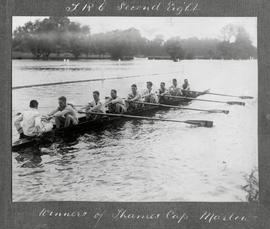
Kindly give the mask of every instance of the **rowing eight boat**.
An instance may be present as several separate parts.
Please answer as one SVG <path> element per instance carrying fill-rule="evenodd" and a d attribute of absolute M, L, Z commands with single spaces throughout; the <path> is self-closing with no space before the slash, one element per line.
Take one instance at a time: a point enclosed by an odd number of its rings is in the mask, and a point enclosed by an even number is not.
<path fill-rule="evenodd" d="M 55 129 L 49 132 L 43 133 L 41 136 L 33 138 L 28 138 L 20 139 L 16 141 L 12 144 L 12 151 L 15 152 L 21 149 L 33 146 L 33 145 L 48 141 L 49 138 L 52 143 L 53 139 L 57 136 L 61 136 L 61 135 L 75 132 L 79 132 L 85 130 L 94 129 L 98 129 L 102 127 L 107 124 L 109 124 L 114 121 L 123 119 L 120 117 L 116 117 L 102 116 L 96 119 L 88 119 L 84 116 L 79 118 L 79 124 L 63 128 Z M 142 115 L 146 114 L 151 115 L 160 110 L 165 110 L 170 108 L 149 105 L 145 105 L 135 110 L 129 111 L 124 114 L 129 115 Z M 163 104 L 172 105 L 187 105 L 193 100 L 189 99 L 169 98 L 165 98 L 167 99 L 163 99 Z M 189 95 L 191 98 L 195 98 L 208 92 L 208 90 L 203 92 L 197 93 L 192 93 Z"/>

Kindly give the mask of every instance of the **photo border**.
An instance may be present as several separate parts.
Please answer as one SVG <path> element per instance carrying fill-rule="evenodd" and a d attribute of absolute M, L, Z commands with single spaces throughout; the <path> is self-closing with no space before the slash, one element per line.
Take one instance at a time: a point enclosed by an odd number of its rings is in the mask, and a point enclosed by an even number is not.
<path fill-rule="evenodd" d="M 4 222 L 5 228 L 55 228 L 59 229 L 80 228 L 132 228 L 238 228 L 268 228 L 270 224 L 270 182 L 269 178 L 270 170 L 270 88 L 270 82 L 269 78 L 270 72 L 270 53 L 269 49 L 270 27 L 270 2 L 259 0 L 189 0 L 198 2 L 199 10 L 193 13 L 187 13 L 179 16 L 192 17 L 257 17 L 258 83 L 258 140 L 259 186 L 259 203 L 225 202 L 100 202 L 72 202 L 68 201 L 36 202 L 12 202 L 12 174 L 11 133 L 12 73 L 11 52 L 12 16 L 122 16 L 151 16 L 176 17 L 174 13 L 165 11 L 165 5 L 170 1 L 164 0 L 125 0 L 130 4 L 162 2 L 162 10 L 155 12 L 118 12 L 114 6 L 124 1 L 116 0 L 107 0 L 107 8 L 101 12 L 96 9 L 87 13 L 78 11 L 68 14 L 66 8 L 75 2 L 87 3 L 92 2 L 99 4 L 104 0 L 79 0 L 75 1 L 65 0 L 2 0 L 0 4 L 0 46 L 1 54 L 0 58 L 1 92 L 1 118 L 0 127 L 1 133 L 0 146 L 2 150 L 0 157 L 1 164 L 0 177 L 1 196 L 0 203 L 2 207 L 0 221 Z M 160 212 L 165 213 L 173 209 L 180 214 L 184 212 L 191 217 L 188 221 L 179 223 L 165 218 L 154 221 L 144 220 L 140 221 L 132 220 L 126 220 L 112 221 L 111 214 L 115 213 L 119 209 L 127 209 L 131 212 L 143 213 Z M 86 210 L 91 216 L 106 211 L 107 213 L 97 225 L 95 218 L 81 218 L 43 217 L 39 215 L 43 208 L 58 211 Z M 245 216 L 250 220 L 243 222 L 229 221 L 215 221 L 211 223 L 199 220 L 198 217 L 204 210 L 218 214 L 229 215 L 232 213 Z M 184 0 L 173 0 L 178 4 L 183 4 Z"/>

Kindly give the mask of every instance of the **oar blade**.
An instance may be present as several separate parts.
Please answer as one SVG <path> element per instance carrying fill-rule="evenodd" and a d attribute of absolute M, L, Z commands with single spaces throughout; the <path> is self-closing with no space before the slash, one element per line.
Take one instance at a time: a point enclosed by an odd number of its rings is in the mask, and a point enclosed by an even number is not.
<path fill-rule="evenodd" d="M 245 106 L 245 103 L 244 102 L 234 101 L 228 101 L 227 104 L 232 105 L 238 105 Z"/>
<path fill-rule="evenodd" d="M 203 120 L 188 120 L 184 122 L 192 125 L 196 125 L 200 127 L 205 127 L 209 128 L 213 127 L 213 121 Z"/>
<path fill-rule="evenodd" d="M 249 96 L 239 96 L 239 98 L 244 99 L 253 99 L 255 97 Z"/>
<path fill-rule="evenodd" d="M 212 113 L 220 113 L 229 114 L 229 110 L 210 110 L 207 112 Z"/>

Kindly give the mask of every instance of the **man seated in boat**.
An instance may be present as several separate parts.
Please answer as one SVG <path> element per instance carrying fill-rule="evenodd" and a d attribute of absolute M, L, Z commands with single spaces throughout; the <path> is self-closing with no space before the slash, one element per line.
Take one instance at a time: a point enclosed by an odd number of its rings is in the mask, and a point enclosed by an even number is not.
<path fill-rule="evenodd" d="M 184 79 L 184 82 L 182 86 L 182 90 L 183 96 L 189 96 L 190 94 L 190 85 L 187 79 Z"/>
<path fill-rule="evenodd" d="M 153 83 L 149 81 L 147 83 L 147 89 L 143 92 L 143 96 L 142 96 L 144 100 L 144 102 L 153 103 L 157 103 L 158 101 L 157 96 L 155 92 L 152 87 L 153 85 Z"/>
<path fill-rule="evenodd" d="M 166 96 L 164 95 L 168 95 L 169 92 L 168 91 L 165 86 L 165 82 L 161 82 L 160 85 L 160 87 L 158 91 L 159 101 L 159 103 L 164 103 L 166 99 Z"/>
<path fill-rule="evenodd" d="M 101 103 L 100 99 L 100 95 L 99 91 L 94 91 L 93 94 L 93 99 L 95 99 L 86 106 L 81 109 L 85 109 L 86 113 L 86 118 L 89 119 L 91 118 L 94 119 L 98 116 L 90 113 L 105 113 L 105 109 L 103 104 Z"/>
<path fill-rule="evenodd" d="M 170 95 L 175 96 L 181 96 L 182 94 L 181 90 L 178 86 L 177 80 L 175 79 L 173 79 L 172 82 L 172 86 L 169 87 L 169 91 Z"/>
<path fill-rule="evenodd" d="M 117 91 L 114 89 L 112 89 L 111 92 L 111 97 L 107 99 L 106 98 L 105 106 L 109 107 L 108 108 L 108 112 L 111 113 L 125 113 L 127 110 L 125 103 L 123 99 L 117 96 Z"/>
<path fill-rule="evenodd" d="M 136 109 L 142 106 L 143 105 L 138 102 L 142 102 L 142 99 L 140 94 L 137 90 L 137 86 L 136 84 L 132 84 L 131 87 L 131 93 L 129 94 L 128 95 L 127 101 L 126 106 L 127 104 L 127 109 L 130 110 Z"/>
<path fill-rule="evenodd" d="M 48 114 L 48 116 L 52 116 L 55 118 L 55 122 L 56 128 L 65 127 L 67 127 L 71 125 L 76 125 L 78 124 L 78 120 L 77 115 L 75 110 L 71 104 L 67 104 L 66 97 L 64 96 L 62 96 L 58 98 L 59 107 L 58 107 L 54 110 Z"/>
<path fill-rule="evenodd" d="M 17 119 L 16 119 L 14 124 L 17 130 L 20 135 L 20 139 L 25 138 L 29 138 L 34 137 L 41 134 L 41 133 L 49 131 L 53 128 L 53 125 L 49 122 L 42 121 L 42 117 L 38 110 L 38 102 L 35 100 L 31 100 L 29 106 L 30 109 L 22 113 L 19 113 Z"/>

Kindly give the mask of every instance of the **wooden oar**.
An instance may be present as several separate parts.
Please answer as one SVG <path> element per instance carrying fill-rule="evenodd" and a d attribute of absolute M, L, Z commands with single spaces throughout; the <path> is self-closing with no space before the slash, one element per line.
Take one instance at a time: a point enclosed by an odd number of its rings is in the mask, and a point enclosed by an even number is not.
<path fill-rule="evenodd" d="M 173 98 L 188 99 L 199 101 L 212 102 L 218 103 L 222 103 L 232 105 L 240 105 L 244 106 L 245 104 L 244 102 L 234 101 L 219 101 L 215 100 L 201 99 L 194 98 L 190 97 L 180 96 L 164 95 L 167 97 Z"/>
<path fill-rule="evenodd" d="M 128 102 L 132 102 L 140 104 L 156 106 L 169 108 L 173 108 L 189 110 L 202 111 L 212 113 L 223 113 L 228 114 L 229 112 L 229 110 L 221 110 L 215 109 L 209 110 L 193 108 L 189 108 L 178 106 L 169 105 L 156 103 L 151 103 L 135 101 L 131 101 L 125 100 Z"/>
<path fill-rule="evenodd" d="M 147 75 L 131 75 L 129 76 L 120 76 L 112 77 L 98 78 L 82 80 L 66 81 L 52 83 L 36 84 L 30 85 L 18 86 L 12 87 L 12 90 L 20 89 L 24 88 L 41 87 L 57 85 L 68 84 L 80 83 L 87 82 L 98 81 L 111 80 L 115 80 L 128 78 L 132 78 L 143 77 Z M 179 71 L 175 72 L 165 73 L 160 73 L 146 74 L 149 76 L 163 75 L 175 73 L 179 73 Z"/>
<path fill-rule="evenodd" d="M 187 120 L 183 121 L 179 120 L 170 119 L 156 118 L 152 117 L 138 116 L 123 114 L 105 113 L 88 112 L 86 113 L 88 114 L 99 115 L 103 116 L 116 117 L 128 118 L 135 119 L 141 119 L 148 120 L 161 121 L 172 122 L 183 123 L 200 126 L 201 127 L 209 127 L 207 128 L 213 127 L 213 121 L 203 120 Z M 78 112 L 81 113 L 85 113 L 87 112 L 80 111 Z"/>
<path fill-rule="evenodd" d="M 238 96 L 225 94 L 215 93 L 207 92 L 204 94 L 210 94 L 219 96 L 232 97 L 244 99 L 252 99 L 255 97 L 249 96 Z M 196 91 L 186 90 L 182 90 L 188 92 L 202 93 L 203 92 Z"/>

